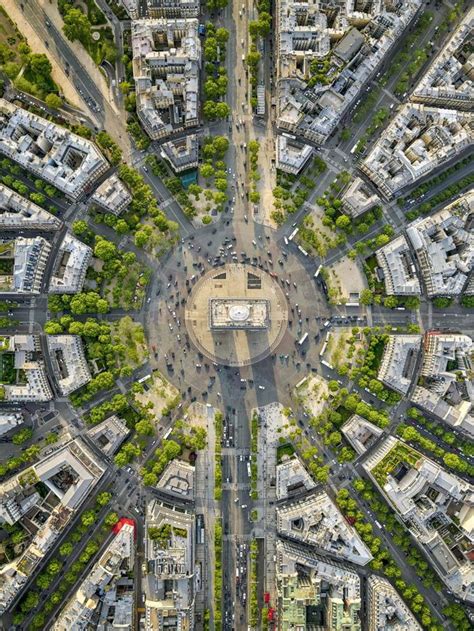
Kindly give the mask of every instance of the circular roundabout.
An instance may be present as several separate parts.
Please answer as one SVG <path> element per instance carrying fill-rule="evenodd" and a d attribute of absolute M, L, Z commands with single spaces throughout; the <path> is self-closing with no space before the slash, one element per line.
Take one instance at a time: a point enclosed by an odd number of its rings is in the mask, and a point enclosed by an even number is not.
<path fill-rule="evenodd" d="M 262 360 L 274 351 L 282 340 L 288 325 L 288 310 L 287 301 L 284 293 L 270 273 L 246 264 L 228 264 L 222 267 L 214 268 L 196 282 L 187 301 L 185 312 L 185 323 L 190 339 L 201 353 L 216 363 L 237 367 L 247 366 Z"/>

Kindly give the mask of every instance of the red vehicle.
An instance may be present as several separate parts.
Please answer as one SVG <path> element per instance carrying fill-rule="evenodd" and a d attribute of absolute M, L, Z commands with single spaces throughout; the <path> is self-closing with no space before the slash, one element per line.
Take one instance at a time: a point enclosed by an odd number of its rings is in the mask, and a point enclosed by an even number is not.
<path fill-rule="evenodd" d="M 264 595 L 264 603 L 267 604 L 270 602 L 270 595 L 267 591 Z"/>
<path fill-rule="evenodd" d="M 268 619 L 269 621 L 273 621 L 274 619 L 274 614 L 275 610 L 273 608 L 269 608 L 268 613 Z"/>

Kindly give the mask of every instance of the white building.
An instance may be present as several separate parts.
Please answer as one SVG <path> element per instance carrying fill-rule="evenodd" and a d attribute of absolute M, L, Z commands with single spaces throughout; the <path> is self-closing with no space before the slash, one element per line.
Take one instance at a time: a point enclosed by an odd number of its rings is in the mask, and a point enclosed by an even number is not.
<path fill-rule="evenodd" d="M 474 426 L 473 405 L 474 395 L 472 379 L 472 352 L 473 344 L 470 336 L 459 334 L 445 334 L 435 331 L 425 333 L 423 360 L 421 371 L 423 379 L 423 384 L 416 387 L 411 397 L 412 402 L 433 416 L 458 429 L 474 435 Z"/>
<path fill-rule="evenodd" d="M 145 631 L 153 631 L 167 627 L 190 630 L 194 628 L 194 607 L 195 603 L 194 582 L 195 565 L 194 556 L 195 526 L 195 515 L 185 510 L 153 500 L 147 506 L 145 528 L 145 554 L 147 571 L 144 580 L 145 602 Z"/>
<path fill-rule="evenodd" d="M 0 412 L 0 436 L 8 432 L 22 424 L 24 421 L 23 413 L 21 412 L 11 411 L 7 409 L 2 409 Z"/>
<path fill-rule="evenodd" d="M 85 355 L 81 337 L 78 335 L 48 335 L 47 340 L 48 350 L 54 373 L 61 394 L 65 396 L 82 387 L 90 381 L 91 376 Z"/>
<path fill-rule="evenodd" d="M 422 631 L 422 627 L 418 623 L 408 607 L 398 593 L 386 579 L 375 575 L 370 575 L 367 581 L 368 609 L 368 631 Z"/>
<path fill-rule="evenodd" d="M 82 291 L 89 263 L 92 257 L 92 249 L 74 236 L 68 231 L 59 247 L 54 264 L 50 279 L 49 288 L 49 293 L 78 293 Z"/>
<path fill-rule="evenodd" d="M 296 131 L 313 142 L 324 143 L 334 131 L 341 119 L 355 103 L 362 89 L 374 76 L 378 68 L 414 17 L 420 6 L 420 0 L 405 0 L 397 4 L 386 0 L 375 3 L 325 3 L 314 0 L 299 3 L 292 0 L 279 0 L 276 5 L 275 17 L 277 49 L 277 82 L 278 90 L 277 105 L 278 127 L 292 132 Z"/>
<path fill-rule="evenodd" d="M 428 297 L 433 298 L 437 296 L 459 296 L 463 289 L 474 266 L 474 230 L 471 226 L 472 223 L 468 214 L 459 216 L 451 212 L 448 207 L 428 217 L 417 219 L 407 227 L 406 232 L 414 250 Z M 474 210 L 474 191 L 464 196 L 466 205 Z M 457 202 L 457 207 L 462 209 L 462 202 Z"/>
<path fill-rule="evenodd" d="M 97 205 L 104 210 L 118 216 L 125 210 L 132 200 L 132 197 L 128 189 L 115 172 L 100 184 L 96 189 L 91 199 L 93 203 Z"/>
<path fill-rule="evenodd" d="M 316 485 L 310 474 L 309 474 L 299 457 L 296 454 L 292 457 L 284 457 L 281 463 L 277 464 L 276 469 L 276 496 L 278 500 L 286 499 L 297 494 L 312 490 Z"/>
<path fill-rule="evenodd" d="M 345 560 L 363 566 L 370 562 L 374 558 L 356 531 L 348 523 L 335 504 L 325 491 L 319 491 L 277 506 L 277 533 L 283 535 L 312 547 L 323 554 L 326 553 L 340 560 Z"/>
<path fill-rule="evenodd" d="M 284 172 L 296 175 L 300 173 L 304 167 L 308 162 L 313 154 L 313 147 L 299 142 L 295 139 L 290 138 L 286 135 L 278 134 L 276 142 L 276 165 L 278 169 Z"/>
<path fill-rule="evenodd" d="M 13 358 L 13 364 L 17 377 L 14 383 L 4 383 L 0 388 L 6 401 L 19 402 L 42 402 L 52 400 L 53 394 L 47 376 L 41 350 L 39 336 L 26 334 L 22 335 L 8 336 L 8 347 L 5 352 L 11 354 Z"/>
<path fill-rule="evenodd" d="M 0 523 L 14 524 L 24 516 L 29 517 L 29 528 L 36 531 L 28 547 L 20 557 L 0 568 L 0 615 L 8 610 L 12 602 L 25 587 L 29 578 L 42 562 L 77 510 L 103 475 L 105 468 L 81 439 L 76 438 L 37 463 L 0 484 Z M 37 491 L 35 485 L 41 481 L 49 494 L 43 498 Z"/>
<path fill-rule="evenodd" d="M 51 244 L 42 237 L 37 236 L 29 238 L 19 237 L 14 240 L 0 241 L 0 259 L 4 265 L 4 271 L 0 273 L 0 293 L 37 294 L 41 291 L 45 269 L 51 249 Z"/>
<path fill-rule="evenodd" d="M 378 379 L 390 388 L 403 395 L 407 395 L 413 380 L 417 375 L 416 369 L 421 347 L 422 335 L 389 335 L 380 364 L 378 375 Z"/>
<path fill-rule="evenodd" d="M 448 42 L 444 44 L 439 53 L 427 71 L 423 72 L 422 76 L 411 97 L 414 102 L 427 103 L 441 107 L 472 111 L 474 107 L 474 58 L 472 50 L 472 40 L 474 36 L 474 9 L 471 8 L 455 30 Z"/>
<path fill-rule="evenodd" d="M 361 165 L 361 169 L 373 182 L 385 198 L 389 199 L 398 194 L 406 187 L 458 155 L 463 150 L 470 146 L 474 140 L 474 114 L 451 109 L 440 109 L 423 105 L 409 103 L 404 105 L 373 147 Z"/>
<path fill-rule="evenodd" d="M 172 133 L 196 126 L 198 122 L 199 98 L 199 82 L 201 47 L 198 32 L 198 19 L 140 19 L 132 22 L 133 73 L 135 82 L 137 107 L 137 114 L 149 136 L 153 139 L 165 137 Z"/>
<path fill-rule="evenodd" d="M 182 138 L 173 139 L 161 145 L 161 156 L 169 162 L 173 170 L 178 173 L 194 168 L 197 168 L 199 163 L 199 144 L 197 134 L 188 134 Z"/>
<path fill-rule="evenodd" d="M 95 182 L 110 166 L 94 144 L 90 141 L 77 135 L 66 129 L 39 116 L 12 104 L 4 99 L 0 99 L 0 152 L 13 160 L 26 169 L 53 185 L 73 200 L 77 200 L 83 195 L 91 191 Z"/>
<path fill-rule="evenodd" d="M 0 184 L 0 230 L 28 230 L 55 231 L 59 229 L 62 224 L 61 220 L 31 201 L 26 199 L 4 185 Z"/>
<path fill-rule="evenodd" d="M 117 451 L 130 432 L 124 421 L 114 414 L 102 422 L 88 429 L 87 433 L 99 449 L 106 455 L 110 457 Z"/>
<path fill-rule="evenodd" d="M 125 580 L 125 574 L 134 572 L 135 548 L 135 524 L 130 520 L 122 520 L 118 525 L 118 532 L 89 572 L 72 598 L 61 612 L 56 621 L 51 628 L 55 631 L 64 631 L 68 629 L 75 631 L 85 631 L 91 628 L 102 629 L 122 629 L 130 631 L 134 628 L 134 598 L 133 581 L 129 582 Z M 112 621 L 108 620 L 104 613 L 104 607 L 112 616 Z M 97 618 L 101 619 L 107 626 L 95 625 Z M 126 585 L 131 589 L 123 589 Z"/>
<path fill-rule="evenodd" d="M 383 432 L 383 430 L 357 414 L 353 414 L 341 428 L 341 431 L 352 447 L 353 447 L 359 456 L 363 454 L 374 445 Z"/>
<path fill-rule="evenodd" d="M 405 524 L 416 541 L 422 548 L 428 560 L 446 585 L 457 597 L 470 603 L 474 602 L 474 566 L 471 557 L 474 541 L 474 486 L 462 480 L 408 445 L 390 436 L 366 459 L 363 466 L 376 483 Z"/>
<path fill-rule="evenodd" d="M 195 18 L 199 16 L 200 4 L 198 0 L 146 0 L 147 12 L 148 17 L 153 18 L 165 18 L 169 19 L 174 18 Z"/>
<path fill-rule="evenodd" d="M 371 209 L 375 206 L 380 203 L 380 198 L 372 191 L 367 183 L 359 177 L 355 177 L 344 192 L 341 198 L 344 211 L 353 218 L 358 217 Z"/>
<path fill-rule="evenodd" d="M 381 248 L 376 253 L 376 260 L 382 271 L 386 295 L 413 296 L 420 296 L 421 290 L 414 262 L 405 236 L 400 235 Z"/>

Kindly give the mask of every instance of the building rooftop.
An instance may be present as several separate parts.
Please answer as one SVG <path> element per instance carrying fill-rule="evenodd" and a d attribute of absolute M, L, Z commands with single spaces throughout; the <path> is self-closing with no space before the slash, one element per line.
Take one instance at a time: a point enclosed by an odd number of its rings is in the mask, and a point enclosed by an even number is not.
<path fill-rule="evenodd" d="M 186 510 L 154 500 L 147 504 L 145 528 L 145 554 L 147 570 L 144 579 L 145 603 L 145 631 L 152 631 L 166 624 L 191 631 L 194 626 L 194 565 L 195 515 Z"/>
<path fill-rule="evenodd" d="M 31 576 L 70 521 L 75 512 L 92 490 L 104 473 L 105 468 L 96 458 L 81 438 L 77 438 L 56 448 L 51 446 L 52 453 L 43 459 L 0 484 L 0 523 L 14 524 L 24 516 L 28 517 L 29 528 L 36 531 L 33 538 L 23 554 L 12 562 L 0 568 L 0 614 L 4 613 L 18 594 L 25 586 Z M 39 493 L 36 486 L 40 482 L 47 491 L 47 495 Z"/>
<path fill-rule="evenodd" d="M 345 437 L 358 454 L 361 455 L 373 446 L 383 431 L 382 429 L 376 426 L 357 414 L 353 414 L 341 428 L 341 431 Z"/>
<path fill-rule="evenodd" d="M 418 279 L 414 262 L 405 236 L 400 235 L 381 248 L 376 253 L 376 260 L 382 271 L 384 280 L 386 295 L 414 296 L 420 295 L 421 291 L 420 284 Z"/>
<path fill-rule="evenodd" d="M 194 500 L 195 468 L 185 461 L 174 459 L 166 467 L 157 484 L 157 488 L 173 496 L 181 497 L 190 500 Z"/>
<path fill-rule="evenodd" d="M 383 196 L 389 199 L 400 192 L 406 187 L 432 172 L 436 168 L 449 161 L 474 142 L 474 114 L 452 109 L 443 109 L 417 104 L 409 103 L 403 106 L 375 144 L 361 165 L 361 169 L 373 182 Z"/>
<path fill-rule="evenodd" d="M 132 197 L 128 189 L 115 172 L 100 184 L 96 189 L 91 199 L 94 204 L 96 204 L 106 211 L 118 216 L 125 210 L 132 200 Z"/>
<path fill-rule="evenodd" d="M 199 95 L 199 82 L 201 47 L 198 31 L 198 19 L 141 19 L 132 22 L 133 73 L 135 82 L 137 107 L 137 114 L 150 138 L 156 139 L 167 136 L 174 132 L 198 125 Z"/>
<path fill-rule="evenodd" d="M 48 350 L 54 373 L 59 389 L 62 395 L 68 395 L 74 391 L 82 387 L 90 381 L 91 376 L 85 355 L 81 337 L 78 335 L 48 335 L 47 340 Z"/>
<path fill-rule="evenodd" d="M 408 0 L 398 3 L 383 0 L 378 3 L 366 3 L 361 10 L 353 3 L 339 4 L 336 11 L 332 5 L 312 0 L 304 3 L 291 0 L 278 0 L 276 8 L 278 49 L 277 76 L 278 93 L 277 110 L 279 127 L 298 132 L 314 142 L 323 143 L 335 130 L 340 120 L 355 103 L 363 87 L 369 81 L 415 15 L 420 5 L 420 0 Z"/>
<path fill-rule="evenodd" d="M 198 167 L 199 161 L 199 144 L 197 134 L 187 134 L 185 137 L 172 140 L 166 142 L 161 145 L 161 156 L 169 162 L 173 170 L 177 173 Z"/>
<path fill-rule="evenodd" d="M 413 380 L 417 375 L 416 371 L 418 360 L 420 356 L 422 335 L 389 335 L 384 350 L 378 373 L 378 379 L 387 386 L 403 395 L 407 395 Z"/>
<path fill-rule="evenodd" d="M 63 225 L 61 220 L 31 201 L 21 196 L 17 193 L 0 183 L 0 228 L 4 230 L 22 230 L 27 229 L 47 231 L 56 231 Z"/>
<path fill-rule="evenodd" d="M 148 17 L 155 18 L 169 18 L 192 17 L 198 17 L 199 15 L 200 4 L 198 0 L 146 0 L 147 12 Z"/>
<path fill-rule="evenodd" d="M 368 631 L 422 631 L 422 627 L 418 623 L 408 607 L 398 593 L 386 579 L 375 575 L 370 575 L 367 581 L 368 605 Z"/>
<path fill-rule="evenodd" d="M 435 417 L 458 429 L 474 434 L 474 424 L 473 407 L 474 395 L 472 379 L 472 339 L 466 335 L 441 333 L 437 331 L 430 331 L 425 334 L 423 348 L 423 360 L 421 368 L 422 385 L 416 387 L 412 396 L 412 401 Z"/>
<path fill-rule="evenodd" d="M 22 424 L 24 422 L 24 418 L 23 413 L 7 409 L 0 409 L 0 436 L 8 432 Z"/>
<path fill-rule="evenodd" d="M 134 626 L 133 621 L 133 582 L 121 580 L 126 573 L 133 572 L 135 556 L 135 524 L 131 523 L 119 523 L 120 527 L 114 538 L 110 543 L 82 582 L 78 589 L 62 611 L 52 627 L 53 631 L 63 631 L 68 628 L 77 631 L 89 629 L 93 618 L 99 616 L 102 608 L 106 606 L 109 610 L 113 604 L 120 610 L 120 624 L 106 627 L 113 629 L 118 628 L 132 630 Z M 125 606 L 127 602 L 129 606 L 128 613 Z M 126 585 L 130 589 L 123 589 Z M 98 629 L 102 627 L 93 626 Z"/>
<path fill-rule="evenodd" d="M 462 214 L 464 204 L 458 202 L 457 209 L 461 211 L 461 215 L 455 214 L 456 210 L 452 213 L 448 208 L 442 210 L 429 217 L 417 219 L 407 227 L 407 234 L 415 253 L 427 295 L 431 298 L 438 296 L 457 296 L 461 293 L 474 266 L 474 229 L 468 214 Z M 472 191 L 464 196 L 465 204 L 474 211 L 474 192 Z"/>
<path fill-rule="evenodd" d="M 41 349 L 39 336 L 26 334 L 16 335 L 4 337 L 4 357 L 8 354 L 11 358 L 11 364 L 15 371 L 14 379 L 4 380 L 2 385 L 5 400 L 15 402 L 40 402 L 49 401 L 54 397 L 47 377 Z"/>
<path fill-rule="evenodd" d="M 51 247 L 50 243 L 40 236 L 28 238 L 20 236 L 13 240 L 0 240 L 0 257 L 3 269 L 0 275 L 0 293 L 37 294 L 41 292 L 43 278 Z"/>
<path fill-rule="evenodd" d="M 474 34 L 474 10 L 472 7 L 467 13 L 453 33 L 447 43 L 444 43 L 439 53 L 427 71 L 423 73 L 421 79 L 410 97 L 414 102 L 427 103 L 438 106 L 464 110 L 472 110 L 474 106 L 474 58 L 472 50 L 472 41 Z"/>
<path fill-rule="evenodd" d="M 310 159 L 313 154 L 313 146 L 298 142 L 296 139 L 289 138 L 286 134 L 278 134 L 276 142 L 276 165 L 279 170 L 296 175 L 301 171 Z"/>
<path fill-rule="evenodd" d="M 347 522 L 335 504 L 325 491 L 320 491 L 278 506 L 277 511 L 277 530 L 278 534 L 297 540 L 320 551 L 362 566 L 370 562 L 373 558 L 369 550 L 357 533 Z"/>
<path fill-rule="evenodd" d="M 13 160 L 29 171 L 37 175 L 63 192 L 72 199 L 78 199 L 84 194 L 90 192 L 95 182 L 110 167 L 98 149 L 91 141 L 79 136 L 64 128 L 5 100 L 0 98 L 0 152 Z"/>
<path fill-rule="evenodd" d="M 293 457 L 285 457 L 281 463 L 276 466 L 276 494 L 278 501 L 315 488 L 316 484 L 298 456 L 294 455 Z"/>
<path fill-rule="evenodd" d="M 308 548 L 289 541 L 276 540 L 276 580 L 278 604 L 277 618 L 281 631 L 290 631 L 295 628 L 306 629 L 310 623 L 316 628 L 335 629 L 349 631 L 360 631 L 361 625 L 359 614 L 361 605 L 360 580 L 358 575 L 341 564 L 330 561 L 312 552 Z"/>
<path fill-rule="evenodd" d="M 94 443 L 105 455 L 112 456 L 118 449 L 130 432 L 124 421 L 114 414 L 100 423 L 90 428 L 87 432 Z"/>
<path fill-rule="evenodd" d="M 366 460 L 363 466 L 382 490 L 387 499 L 407 525 L 412 535 L 422 547 L 429 561 L 447 586 L 457 597 L 470 602 L 474 602 L 474 568 L 471 558 L 474 542 L 474 486 L 444 469 L 439 465 L 411 447 L 393 437 L 389 437 Z"/>
<path fill-rule="evenodd" d="M 372 191 L 370 187 L 365 181 L 358 177 L 355 177 L 344 192 L 341 198 L 343 205 L 344 211 L 353 218 L 358 217 L 380 203 L 380 199 L 376 193 Z"/>
<path fill-rule="evenodd" d="M 49 293 L 78 293 L 82 291 L 88 266 L 92 256 L 92 249 L 74 236 L 68 231 L 59 247 L 50 279 L 49 288 Z"/>

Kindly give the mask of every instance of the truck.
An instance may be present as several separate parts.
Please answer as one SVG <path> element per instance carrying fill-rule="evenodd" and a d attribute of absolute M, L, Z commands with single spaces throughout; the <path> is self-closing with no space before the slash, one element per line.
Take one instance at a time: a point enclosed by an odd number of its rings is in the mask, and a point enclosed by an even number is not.
<path fill-rule="evenodd" d="M 302 346 L 308 337 L 308 332 L 306 332 L 300 339 L 298 342 L 298 345 L 301 346 Z"/>

